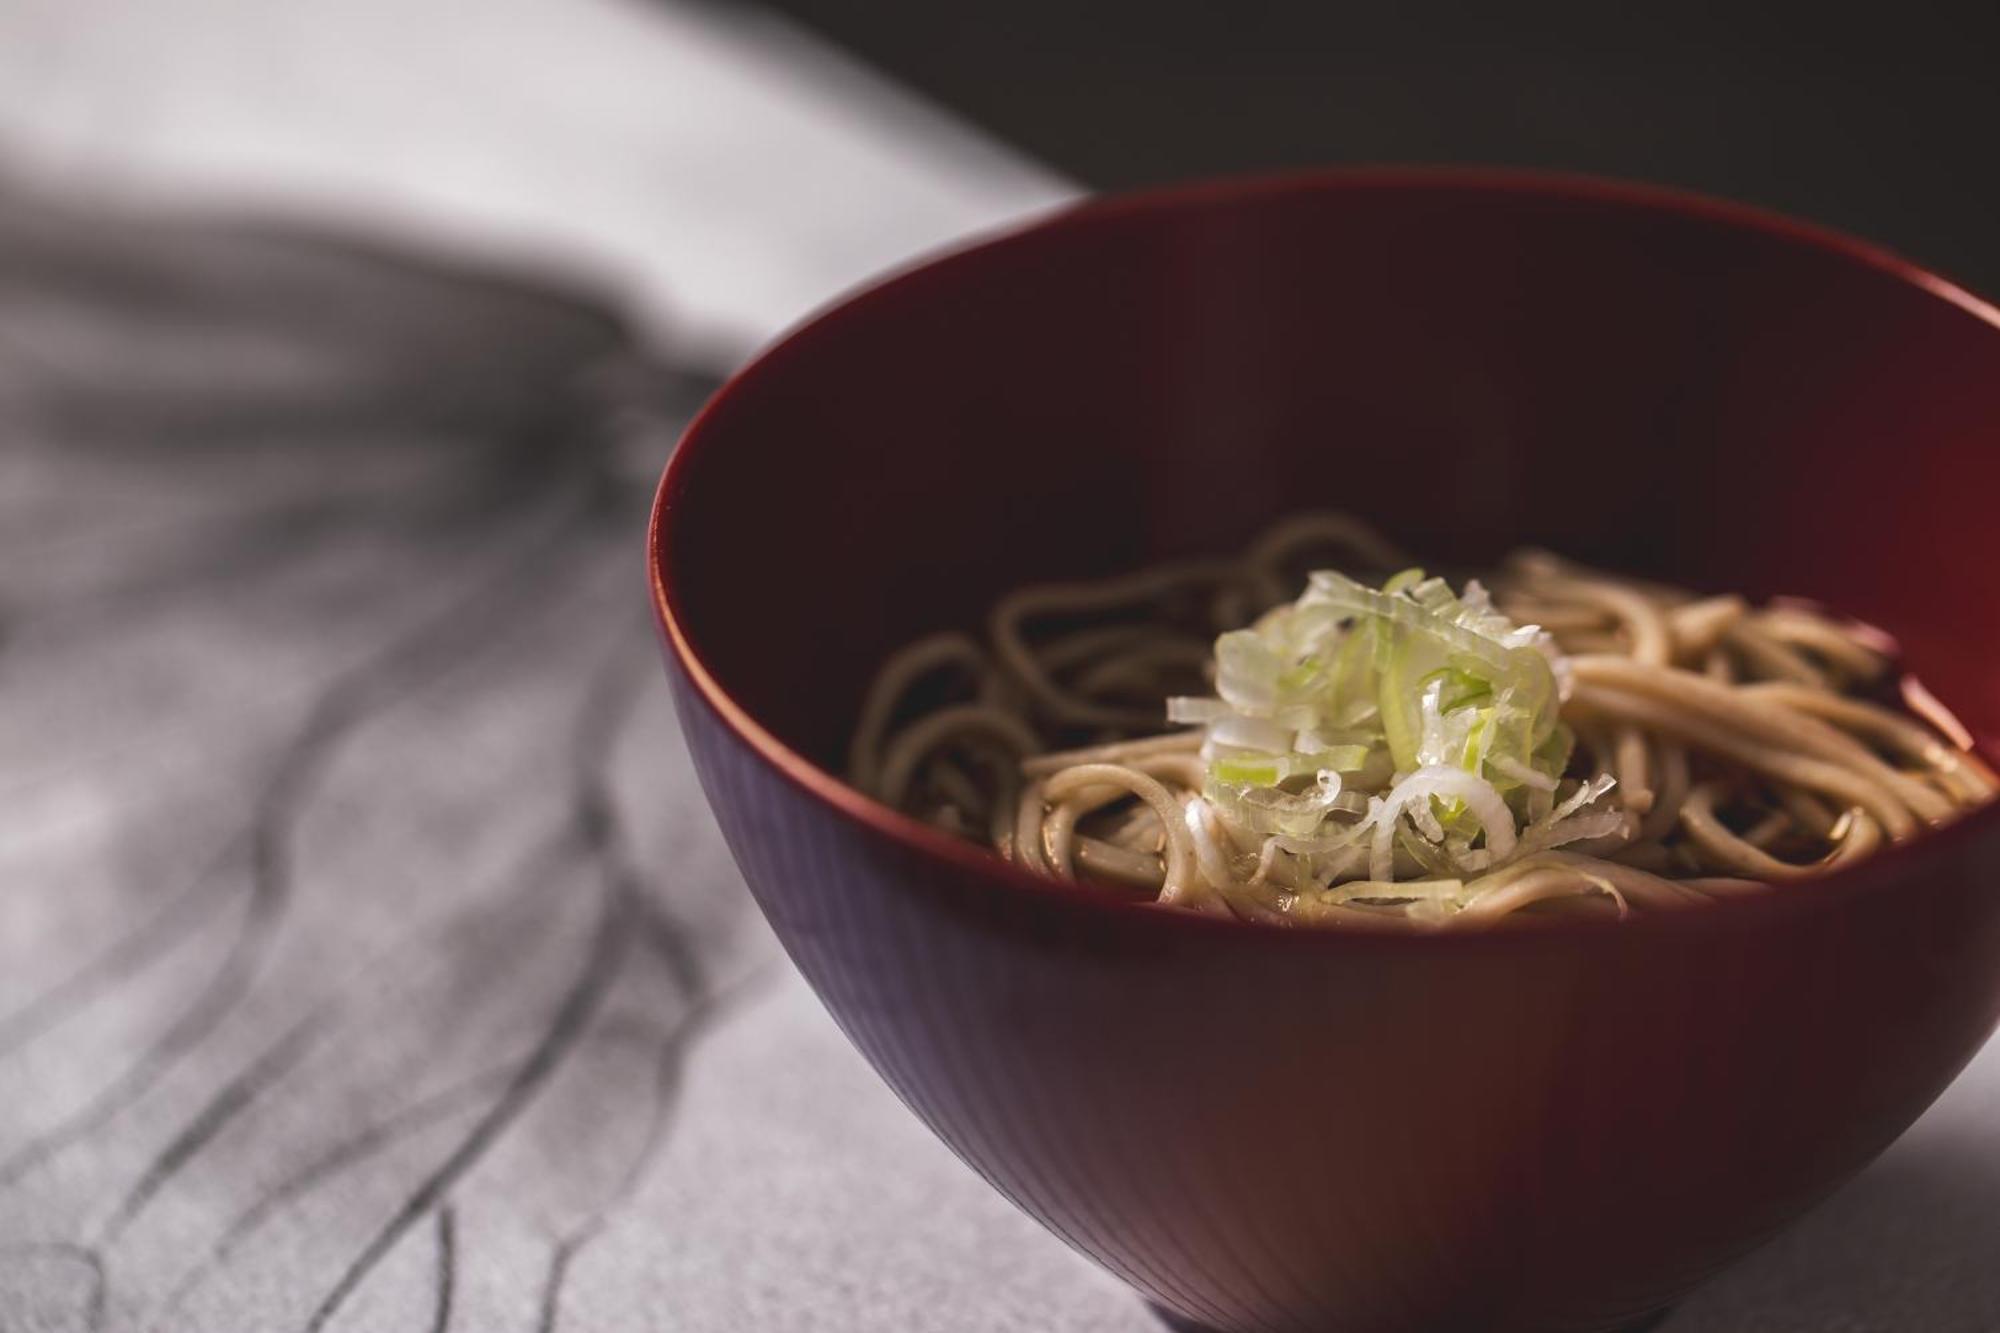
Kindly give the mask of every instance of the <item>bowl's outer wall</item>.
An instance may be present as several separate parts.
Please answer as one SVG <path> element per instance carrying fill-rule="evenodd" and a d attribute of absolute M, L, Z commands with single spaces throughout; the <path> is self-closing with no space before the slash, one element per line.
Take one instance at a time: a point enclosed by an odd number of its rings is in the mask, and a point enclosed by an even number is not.
<path fill-rule="evenodd" d="M 1988 512 L 2000 487 L 2000 335 L 1974 311 L 1838 251 L 1720 215 L 1591 190 L 1348 178 L 1107 207 L 905 276 L 780 344 L 698 422 L 663 493 L 655 540 L 675 625 L 722 690 L 779 739 L 831 766 L 866 674 L 894 643 L 946 623 L 967 623 L 1005 585 L 1229 545 L 1271 514 L 1316 503 L 1353 509 L 1443 560 L 1477 560 L 1521 540 L 1709 584 L 1822 596 L 1894 629 L 1913 664 L 1985 739 L 2000 733 Z M 819 794 L 721 714 L 670 650 L 671 676 L 699 774 L 748 882 L 805 977 L 888 1083 L 974 1168 L 1057 1233 L 1174 1310 L 1223 1328 L 1592 1328 L 1660 1304 L 1786 1221 L 1877 1153 L 1943 1089 L 2000 1017 L 2000 831 L 1991 819 L 1877 859 L 1824 898 L 1613 929 L 1427 939 L 1290 937 L 1026 892 L 1000 868 L 944 859 Z"/>
<path fill-rule="evenodd" d="M 1046 898 L 999 890 L 841 815 L 751 753 L 681 677 L 678 697 L 697 767 L 731 848 L 792 958 L 852 1039 L 902 1098 L 976 1170 L 1058 1234 L 1167 1306 L 1220 1329 L 1599 1327 L 1661 1303 L 1781 1225 L 1887 1145 L 1962 1067 L 2000 1012 L 2000 918 L 1985 870 L 1998 850 L 1988 840 L 1900 896 L 1878 894 L 1806 919 L 1744 917 L 1681 932 L 1604 932 L 1589 941 L 1501 933 L 1479 940 L 1365 939 L 1347 948 L 1182 929 L 1153 913 L 1076 914 Z"/>

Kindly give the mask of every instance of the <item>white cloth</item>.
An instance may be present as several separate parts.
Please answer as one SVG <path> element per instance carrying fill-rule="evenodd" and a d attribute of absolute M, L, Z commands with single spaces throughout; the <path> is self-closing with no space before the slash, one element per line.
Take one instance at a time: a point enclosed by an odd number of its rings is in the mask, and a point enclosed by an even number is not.
<path fill-rule="evenodd" d="M 661 0 L 335 0 L 319 5 L 246 0 L 0 0 L 0 160 L 52 184 L 117 187 L 200 204 L 294 214 L 556 266 L 594 279 L 626 305 L 727 352 L 741 353 L 854 282 L 921 249 L 1024 216 L 1071 196 L 1073 188 L 770 17 Z"/>

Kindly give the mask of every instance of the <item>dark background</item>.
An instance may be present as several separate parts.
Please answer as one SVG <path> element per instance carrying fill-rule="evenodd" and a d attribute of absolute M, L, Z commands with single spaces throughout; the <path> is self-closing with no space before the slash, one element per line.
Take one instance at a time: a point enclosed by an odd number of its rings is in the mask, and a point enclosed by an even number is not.
<path fill-rule="evenodd" d="M 1316 163 L 1465 162 L 1557 168 L 1648 179 L 1718 193 L 1806 216 L 1871 237 L 1988 293 L 2000 292 L 2000 3 L 1953 7 L 1734 5 L 1383 3 L 1108 3 L 1019 0 L 1003 5 L 826 0 L 768 0 L 771 5 L 1092 188 L 1119 188 L 1188 176 Z"/>

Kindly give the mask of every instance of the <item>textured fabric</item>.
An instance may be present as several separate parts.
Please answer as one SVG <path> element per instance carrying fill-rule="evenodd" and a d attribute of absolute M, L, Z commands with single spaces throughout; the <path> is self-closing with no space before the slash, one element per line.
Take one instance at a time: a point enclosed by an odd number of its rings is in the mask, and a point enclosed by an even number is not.
<path fill-rule="evenodd" d="M 122 225 L 13 201 L 0 216 L 0 414 L 7 485 L 0 491 L 4 910 L 0 912 L 0 1321 L 7 1329 L 381 1327 L 742 1327 L 1009 1328 L 1146 1323 L 1131 1300 L 1016 1216 L 895 1106 L 774 952 L 694 787 L 648 627 L 638 555 L 648 485 L 697 386 L 645 366 L 616 321 L 557 295 L 266 229 Z"/>

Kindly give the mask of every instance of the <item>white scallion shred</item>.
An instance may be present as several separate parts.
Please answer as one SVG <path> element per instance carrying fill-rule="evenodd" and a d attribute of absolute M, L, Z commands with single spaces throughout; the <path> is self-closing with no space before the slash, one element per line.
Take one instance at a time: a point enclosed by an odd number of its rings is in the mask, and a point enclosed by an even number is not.
<path fill-rule="evenodd" d="M 1184 818 L 1190 833 L 1198 869 L 1212 887 L 1218 889 L 1226 888 L 1233 880 L 1229 858 L 1224 849 L 1221 832 L 1211 826 L 1212 808 L 1198 797 L 1189 801 L 1185 807 Z"/>

